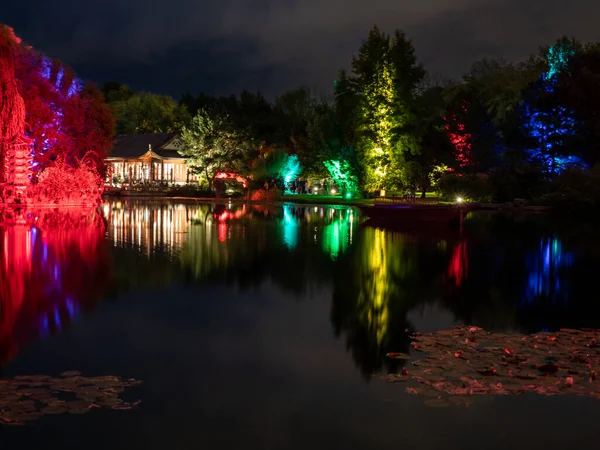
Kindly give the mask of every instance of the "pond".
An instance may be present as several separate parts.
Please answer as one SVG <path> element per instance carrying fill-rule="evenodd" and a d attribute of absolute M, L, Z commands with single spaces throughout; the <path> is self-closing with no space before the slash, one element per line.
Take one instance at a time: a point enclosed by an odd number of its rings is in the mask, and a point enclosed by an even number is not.
<path fill-rule="evenodd" d="M 344 207 L 216 204 L 112 200 L 101 211 L 29 212 L 15 218 L 4 212 L 0 236 L 0 418 L 21 426 L 0 425 L 0 448 L 91 449 L 386 449 L 439 449 L 572 448 L 596 448 L 600 435 L 595 422 L 600 404 L 593 380 L 561 362 L 565 358 L 588 371 L 600 355 L 592 335 L 580 339 L 586 361 L 551 346 L 568 338 L 556 333 L 561 329 L 600 329 L 600 306 L 595 278 L 600 270 L 600 241 L 593 227 L 557 229 L 542 218 L 512 218 L 496 214 L 469 214 L 460 230 L 432 229 L 393 230 L 371 227 L 356 209 Z M 512 378 L 483 372 L 513 364 L 510 358 L 521 352 L 562 366 L 556 372 Z M 444 403 L 436 393 L 457 373 L 477 380 L 487 391 L 468 393 L 468 402 Z M 472 336 L 486 336 L 496 347 L 467 347 Z M 460 325 L 480 327 L 494 335 L 466 328 L 466 339 L 451 330 Z M 420 378 L 395 382 L 404 369 Z M 418 351 L 421 344 L 433 351 L 430 359 Z M 416 332 L 430 340 L 410 344 Z M 568 377 L 575 378 L 575 390 L 566 389 Z M 523 372 L 526 363 L 519 358 L 514 366 Z"/>

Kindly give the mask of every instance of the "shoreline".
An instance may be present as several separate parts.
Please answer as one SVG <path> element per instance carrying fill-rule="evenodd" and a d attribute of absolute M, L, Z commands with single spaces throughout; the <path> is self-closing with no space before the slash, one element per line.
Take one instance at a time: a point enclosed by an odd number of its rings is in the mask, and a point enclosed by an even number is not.
<path fill-rule="evenodd" d="M 190 203 L 221 203 L 265 205 L 280 206 L 286 204 L 295 204 L 305 206 L 346 206 L 350 207 L 371 206 L 378 204 L 374 199 L 353 199 L 349 200 L 339 197 L 325 197 L 315 196 L 294 198 L 290 196 L 285 196 L 279 200 L 275 201 L 257 201 L 244 198 L 189 197 L 185 196 L 143 195 L 120 196 L 105 194 L 101 197 L 104 198 L 120 199 L 126 201 L 135 200 L 160 201 L 168 202 L 175 201 Z M 487 203 L 471 203 L 463 205 L 473 211 L 488 211 L 492 212 L 497 211 L 541 213 L 546 213 L 551 211 L 552 207 L 537 205 L 525 205 L 519 206 L 511 204 Z M 398 205 L 413 206 L 421 208 L 445 206 L 456 206 L 456 203 L 449 202 L 433 201 L 419 201 L 412 203 L 395 203 Z"/>

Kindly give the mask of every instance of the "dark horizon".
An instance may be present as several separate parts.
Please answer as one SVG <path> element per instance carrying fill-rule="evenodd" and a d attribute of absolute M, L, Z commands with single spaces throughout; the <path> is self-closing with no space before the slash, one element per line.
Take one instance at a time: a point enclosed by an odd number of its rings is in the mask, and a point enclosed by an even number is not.
<path fill-rule="evenodd" d="M 488 0 L 485 5 L 471 0 L 429 0 L 408 6 L 389 0 L 378 0 L 366 6 L 361 1 L 291 2 L 283 5 L 267 0 L 250 4 L 227 2 L 217 6 L 185 0 L 157 1 L 152 4 L 135 0 L 123 4 L 116 0 L 108 0 L 99 7 L 88 1 L 79 2 L 76 9 L 66 2 L 50 0 L 7 5 L 0 20 L 15 29 L 16 34 L 34 47 L 74 68 L 79 77 L 100 84 L 113 80 L 129 85 L 132 89 L 170 95 L 177 99 L 187 92 L 191 94 L 228 95 L 237 94 L 243 90 L 258 91 L 271 98 L 295 87 L 305 86 L 319 93 L 329 93 L 338 70 L 349 67 L 351 59 L 372 26 L 377 23 L 385 33 L 399 27 L 412 39 L 418 58 L 433 76 L 439 78 L 455 78 L 468 70 L 472 63 L 484 57 L 501 58 L 512 61 L 524 60 L 541 46 L 550 44 L 561 35 L 573 36 L 583 42 L 600 40 L 594 18 L 600 14 L 600 4 L 587 0 L 561 1 L 552 6 L 540 0 L 528 2 Z"/>

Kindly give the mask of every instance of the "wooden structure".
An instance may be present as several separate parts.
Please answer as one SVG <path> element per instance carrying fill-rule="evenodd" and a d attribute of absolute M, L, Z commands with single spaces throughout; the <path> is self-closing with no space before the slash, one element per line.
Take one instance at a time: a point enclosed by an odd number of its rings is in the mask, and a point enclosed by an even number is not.
<path fill-rule="evenodd" d="M 162 133 L 154 134 L 121 135 L 117 137 L 114 148 L 106 159 L 107 171 L 107 177 L 106 182 L 107 186 L 119 186 L 123 187 L 139 185 L 166 184 L 183 184 L 197 181 L 197 177 L 191 173 L 186 163 L 186 159 L 178 151 L 184 146 L 177 133 Z"/>

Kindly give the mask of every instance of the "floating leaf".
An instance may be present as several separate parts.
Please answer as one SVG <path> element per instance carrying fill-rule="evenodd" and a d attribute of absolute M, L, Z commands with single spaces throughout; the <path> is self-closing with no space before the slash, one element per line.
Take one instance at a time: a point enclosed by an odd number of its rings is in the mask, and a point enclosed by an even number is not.
<path fill-rule="evenodd" d="M 113 376 L 97 377 L 85 377 L 76 371 L 69 371 L 61 374 L 62 378 L 53 378 L 43 375 L 19 376 L 12 379 L 0 380 L 0 423 L 6 425 L 21 425 L 25 422 L 37 419 L 46 414 L 60 414 L 64 413 L 81 414 L 89 412 L 91 407 L 103 407 L 115 409 L 130 409 L 136 406 L 140 402 L 126 403 L 117 396 L 126 388 L 139 384 L 139 381 L 132 379 L 124 380 Z"/>
<path fill-rule="evenodd" d="M 77 371 L 66 371 L 62 373 L 59 375 L 62 377 L 76 377 L 81 375 L 81 372 Z"/>
<path fill-rule="evenodd" d="M 406 360 L 410 359 L 410 356 L 408 354 L 397 352 L 390 352 L 385 355 L 389 358 L 393 359 L 397 359 Z"/>
<path fill-rule="evenodd" d="M 490 333 L 476 327 L 459 326 L 453 329 L 411 336 L 413 348 L 424 352 L 426 357 L 418 363 L 419 368 L 403 376 L 408 380 L 422 384 L 419 388 L 407 387 L 407 393 L 426 396 L 439 396 L 444 393 L 459 398 L 474 395 L 517 395 L 528 392 L 544 395 L 581 395 L 600 399 L 600 385 L 596 371 L 600 364 L 600 330 L 583 329 L 579 330 L 563 329 L 558 332 L 529 335 Z M 406 356 L 398 359 L 407 359 L 409 355 L 401 354 Z M 457 399 L 451 403 L 461 403 Z"/>

